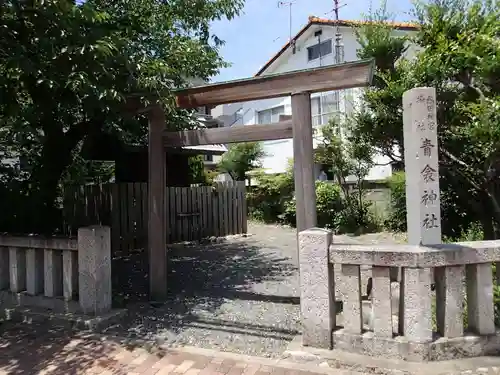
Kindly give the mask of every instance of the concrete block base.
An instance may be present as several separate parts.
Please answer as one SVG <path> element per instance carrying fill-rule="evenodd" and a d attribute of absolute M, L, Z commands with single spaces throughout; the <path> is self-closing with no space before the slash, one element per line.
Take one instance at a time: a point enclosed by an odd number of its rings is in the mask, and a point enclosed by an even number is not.
<path fill-rule="evenodd" d="M 57 313 L 47 309 L 35 308 L 26 308 L 19 307 L 15 308 L 3 308 L 0 312 L 0 319 L 10 320 L 10 321 L 26 323 L 41 322 L 49 322 L 55 325 L 80 330 L 85 330 L 95 332 L 100 332 L 120 321 L 126 313 L 126 309 L 118 309 L 96 316 L 91 316 L 79 314 L 65 313 Z"/>
<path fill-rule="evenodd" d="M 43 321 L 49 321 L 57 325 L 82 330 L 101 331 L 116 323 L 126 314 L 126 310 L 113 310 L 96 315 L 83 314 L 77 301 L 66 301 L 63 297 L 57 298 L 49 298 L 42 295 L 32 296 L 25 292 L 17 293 L 13 293 L 9 291 L 0 291 L 0 319 L 29 323 Z"/>
<path fill-rule="evenodd" d="M 27 293 L 28 292 L 13 293 L 9 291 L 0 291 L 0 307 L 5 308 L 30 307 L 49 309 L 61 313 L 77 313 L 80 311 L 80 307 L 77 301 L 67 301 L 62 298 L 51 298 L 40 295 L 33 296 Z"/>
<path fill-rule="evenodd" d="M 404 374 L 423 375 L 461 374 L 465 375 L 480 374 L 498 374 L 500 367 L 500 357 L 492 356 L 486 356 L 448 360 L 423 362 L 416 362 L 406 361 L 399 359 L 390 359 L 383 357 L 374 357 L 336 349 L 330 350 L 307 347 L 302 345 L 302 337 L 298 336 L 289 344 L 287 349 L 283 354 L 281 358 L 288 361 L 299 363 L 305 363 L 317 365 L 323 365 L 327 364 L 329 368 L 347 373 L 366 374 L 400 375 Z"/>
<path fill-rule="evenodd" d="M 426 343 L 418 343 L 410 342 L 401 336 L 391 338 L 377 337 L 371 332 L 367 332 L 360 335 L 349 333 L 342 329 L 332 333 L 333 348 L 340 351 L 359 354 L 371 357 L 381 357 L 389 359 L 410 361 L 415 362 L 440 361 L 483 356 L 494 356 L 500 354 L 500 330 L 494 335 L 488 336 L 466 335 L 462 337 L 450 339 L 444 338 L 440 338 L 432 342 Z"/>

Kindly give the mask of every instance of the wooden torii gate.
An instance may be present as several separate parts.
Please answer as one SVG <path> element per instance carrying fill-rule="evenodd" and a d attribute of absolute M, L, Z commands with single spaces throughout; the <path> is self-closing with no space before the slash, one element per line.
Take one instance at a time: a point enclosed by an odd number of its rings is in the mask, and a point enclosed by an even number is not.
<path fill-rule="evenodd" d="M 149 109 L 149 182 L 148 186 L 149 198 L 148 243 L 150 290 L 150 299 L 158 301 L 166 300 L 167 294 L 167 267 L 166 236 L 167 220 L 165 200 L 165 148 L 200 145 L 272 140 L 293 138 L 297 228 L 300 231 L 316 226 L 316 203 L 313 154 L 313 138 L 310 95 L 312 93 L 367 86 L 371 83 L 374 65 L 373 60 L 364 60 L 317 68 L 213 84 L 178 90 L 176 94 L 177 105 L 182 108 L 192 108 L 280 97 L 291 96 L 292 112 L 292 119 L 270 124 L 167 132 L 164 112 L 158 105 Z"/>

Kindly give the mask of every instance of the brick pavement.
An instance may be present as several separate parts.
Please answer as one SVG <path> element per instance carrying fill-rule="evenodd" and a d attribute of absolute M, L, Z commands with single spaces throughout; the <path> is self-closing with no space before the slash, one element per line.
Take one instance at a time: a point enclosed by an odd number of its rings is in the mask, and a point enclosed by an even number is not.
<path fill-rule="evenodd" d="M 219 352 L 209 350 L 184 348 L 173 350 L 157 349 L 154 353 L 138 347 L 126 347 L 117 340 L 96 336 L 77 334 L 67 331 L 48 328 L 42 332 L 27 325 L 7 330 L 0 330 L 0 375 L 35 374 L 67 375 L 74 374 L 113 375 L 123 374 L 134 375 L 300 375 L 311 375 L 315 373 L 347 374 L 352 372 L 321 368 L 315 365 L 290 364 L 278 363 L 274 360 Z"/>

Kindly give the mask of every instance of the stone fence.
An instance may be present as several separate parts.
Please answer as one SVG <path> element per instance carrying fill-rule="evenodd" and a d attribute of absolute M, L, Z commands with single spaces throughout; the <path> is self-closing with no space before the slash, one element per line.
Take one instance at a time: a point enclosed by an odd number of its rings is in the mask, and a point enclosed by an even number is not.
<path fill-rule="evenodd" d="M 301 308 L 303 328 L 303 344 L 307 346 L 338 349 L 372 356 L 417 361 L 441 360 L 495 354 L 500 353 L 500 337 L 495 330 L 494 313 L 492 262 L 500 262 L 500 241 L 484 241 L 426 246 L 394 245 L 367 245 L 336 243 L 330 231 L 315 228 L 299 233 L 301 297 Z M 360 271 L 362 267 L 370 267 L 372 280 L 371 298 L 364 301 Z M 400 277 L 394 277 L 394 271 L 400 269 Z M 335 289 L 342 300 L 336 302 Z"/>
<path fill-rule="evenodd" d="M 0 307 L 4 308 L 29 307 L 47 309 L 54 312 L 94 315 L 105 313 L 111 310 L 111 257 L 110 227 L 93 226 L 78 229 L 78 238 L 43 238 L 35 236 L 19 237 L 0 235 Z"/>

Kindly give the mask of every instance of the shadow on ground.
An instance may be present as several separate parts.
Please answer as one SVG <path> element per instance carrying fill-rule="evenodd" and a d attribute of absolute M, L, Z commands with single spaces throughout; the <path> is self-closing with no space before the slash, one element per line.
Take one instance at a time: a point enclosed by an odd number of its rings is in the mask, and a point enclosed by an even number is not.
<path fill-rule="evenodd" d="M 84 338 L 74 341 L 74 333 L 63 328 L 56 328 L 47 323 L 43 324 L 36 323 L 30 324 L 15 325 L 9 322 L 0 323 L 0 369 L 9 375 L 26 374 L 36 374 L 48 372 L 53 375 L 63 375 L 80 374 L 100 361 L 110 361 L 109 357 L 113 348 L 104 344 L 98 340 Z M 75 345 L 78 341 L 79 345 Z"/>
<path fill-rule="evenodd" d="M 288 258 L 279 245 L 275 248 L 245 239 L 219 244 L 174 246 L 170 248 L 168 287 L 170 294 L 166 303 L 149 303 L 148 262 L 144 252 L 135 252 L 126 257 L 116 257 L 113 261 L 112 270 L 114 302 L 115 307 L 128 307 L 128 313 L 121 324 L 112 327 L 106 332 L 110 341 L 125 344 L 123 337 L 176 346 L 186 344 L 224 350 L 266 355 L 271 347 L 277 354 L 282 351 L 281 343 L 290 341 L 298 332 L 291 323 L 278 324 L 280 311 L 288 319 L 291 315 L 286 309 L 298 310 L 298 297 L 292 293 L 283 296 L 268 286 L 281 285 L 295 279 L 296 265 Z M 5 322 L 0 324 L 0 368 L 6 368 L 9 374 L 33 374 L 45 369 L 54 374 L 78 374 L 100 360 L 107 360 L 112 350 L 109 345 L 93 337 L 82 336 L 71 330 L 55 327 L 49 323 L 16 324 Z M 79 345 L 75 345 L 75 338 L 81 340 Z M 223 304 L 225 313 L 219 313 Z M 253 344 L 256 349 L 249 350 Z"/>
<path fill-rule="evenodd" d="M 142 253 L 136 253 L 114 262 L 113 274 L 115 295 L 116 305 L 126 306 L 129 310 L 128 316 L 120 326 L 114 327 L 107 332 L 122 335 L 126 332 L 129 337 L 140 338 L 150 340 L 159 338 L 157 333 L 161 333 L 162 341 L 175 341 L 175 336 L 186 327 L 199 327 L 206 330 L 215 329 L 236 335 L 247 332 L 250 328 L 253 336 L 273 337 L 280 339 L 288 339 L 299 333 L 295 330 L 280 329 L 272 324 L 250 324 L 239 321 L 237 314 L 245 315 L 245 311 L 238 312 L 230 319 L 221 320 L 213 317 L 212 313 L 230 300 L 249 301 L 276 304 L 299 304 L 299 298 L 295 296 L 284 296 L 263 292 L 258 294 L 253 290 L 252 285 L 270 282 L 280 282 L 296 274 L 296 266 L 286 257 L 268 248 L 262 252 L 262 247 L 247 240 L 240 240 L 221 244 L 174 246 L 170 248 L 168 287 L 170 295 L 166 303 L 148 303 L 148 293 L 147 260 Z"/>

